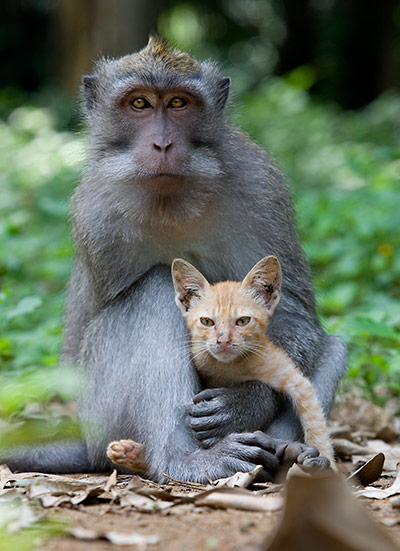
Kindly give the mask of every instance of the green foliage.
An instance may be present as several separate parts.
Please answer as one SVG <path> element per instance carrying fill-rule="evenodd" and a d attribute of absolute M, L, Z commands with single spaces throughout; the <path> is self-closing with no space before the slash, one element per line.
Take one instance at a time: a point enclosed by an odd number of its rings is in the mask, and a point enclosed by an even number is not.
<path fill-rule="evenodd" d="M 56 131 L 54 118 L 48 110 L 26 105 L 13 111 L 6 122 L 0 121 L 0 286 L 0 416 L 11 418 L 8 423 L 0 425 L 0 442 L 15 445 L 25 442 L 43 441 L 68 435 L 76 436 L 78 431 L 75 422 L 60 409 L 44 419 L 39 406 L 32 412 L 32 402 L 44 404 L 55 397 L 68 398 L 75 394 L 75 379 L 68 373 L 59 373 L 56 369 L 60 346 L 63 303 L 63 291 L 71 266 L 72 249 L 67 225 L 68 198 L 74 184 L 78 179 L 82 164 L 82 141 L 68 132 Z M 13 420 L 14 416 L 25 414 L 26 420 L 22 424 Z"/>
<path fill-rule="evenodd" d="M 60 518 L 54 517 L 50 519 L 42 519 L 43 513 L 38 511 L 36 514 L 35 508 L 30 506 L 27 502 L 26 498 L 21 497 L 17 498 L 14 497 L 10 499 L 5 498 L 0 504 L 0 549 L 6 551 L 32 551 L 42 547 L 43 543 L 50 538 L 65 535 L 68 533 L 69 524 L 64 520 Z"/>
<path fill-rule="evenodd" d="M 400 106 L 400 97 L 390 94 L 379 99 L 361 113 L 347 112 L 313 103 L 305 89 L 313 77 L 303 68 L 286 79 L 270 79 L 240 99 L 241 110 L 234 120 L 271 151 L 287 175 L 294 191 L 301 238 L 312 268 L 320 311 L 327 331 L 343 336 L 350 346 L 349 376 L 379 401 L 399 392 L 400 322 L 400 233 L 398 227 L 400 207 L 400 157 L 399 129 L 396 116 Z M 68 199 L 79 177 L 83 162 L 83 140 L 80 136 L 56 129 L 58 122 L 48 109 L 26 106 L 14 110 L 5 122 L 0 122 L 1 172 L 0 201 L 0 373 L 2 384 L 8 379 L 14 390 L 0 392 L 0 409 L 2 414 L 21 413 L 31 401 L 47 402 L 51 397 L 60 395 L 60 388 L 46 384 L 57 363 L 61 340 L 61 325 L 65 287 L 72 264 L 72 249 L 68 225 Z"/>
<path fill-rule="evenodd" d="M 289 74 L 287 80 L 271 79 L 241 101 L 244 106 L 236 120 L 275 156 L 289 179 L 295 196 L 300 234 L 311 266 L 317 293 L 319 309 L 328 332 L 342 336 L 349 345 L 349 379 L 355 379 L 367 394 L 382 402 L 393 393 L 400 394 L 400 217 L 400 128 L 397 114 L 400 108 L 400 98 L 392 93 L 377 100 L 362 112 L 342 112 L 335 108 L 313 104 L 306 91 L 288 84 L 294 80 Z"/>
<path fill-rule="evenodd" d="M 56 365 L 59 350 L 63 299 L 62 294 L 71 266 L 72 247 L 67 227 L 68 199 L 74 184 L 79 178 L 82 158 L 82 144 L 79 138 L 68 133 L 55 131 L 52 115 L 47 110 L 26 106 L 13 111 L 7 122 L 0 122 L 0 170 L 1 174 L 0 197 L 0 275 L 1 281 L 0 304 L 0 370 L 20 370 L 29 366 Z"/>

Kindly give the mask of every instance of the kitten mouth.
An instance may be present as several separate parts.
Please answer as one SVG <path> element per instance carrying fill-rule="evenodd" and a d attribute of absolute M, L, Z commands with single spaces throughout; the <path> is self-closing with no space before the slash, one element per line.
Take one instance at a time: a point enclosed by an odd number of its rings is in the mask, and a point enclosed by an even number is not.
<path fill-rule="evenodd" d="M 214 350 L 210 351 L 213 357 L 217 360 L 224 363 L 230 362 L 238 358 L 240 353 L 236 350 L 230 349 L 217 349 L 219 350 Z"/>

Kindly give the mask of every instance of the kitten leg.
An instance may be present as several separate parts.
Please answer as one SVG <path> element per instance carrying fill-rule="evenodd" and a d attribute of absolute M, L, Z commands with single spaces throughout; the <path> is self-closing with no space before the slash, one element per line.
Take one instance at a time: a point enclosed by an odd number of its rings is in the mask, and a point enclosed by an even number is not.
<path fill-rule="evenodd" d="M 145 472 L 147 471 L 147 465 L 145 455 L 144 445 L 131 440 L 121 440 L 117 441 L 113 441 L 108 445 L 106 453 L 109 459 L 118 466 L 125 467 L 134 471 Z"/>
<path fill-rule="evenodd" d="M 314 389 L 311 383 L 293 365 L 293 381 L 289 383 L 289 387 L 292 387 L 289 393 L 294 402 L 297 411 L 300 416 L 304 431 L 305 441 L 306 443 L 315 447 L 319 450 L 321 456 L 327 457 L 333 465 L 334 457 L 333 448 L 331 443 L 322 408 L 318 400 Z"/>
<path fill-rule="evenodd" d="M 322 408 L 312 384 L 290 360 L 284 351 L 280 349 L 275 349 L 271 354 L 273 361 L 268 365 L 267 372 L 262 375 L 262 380 L 277 390 L 289 395 L 293 402 L 300 419 L 304 432 L 304 438 L 306 443 L 318 449 L 321 456 L 327 457 L 332 465 L 334 462 L 334 454 Z"/>

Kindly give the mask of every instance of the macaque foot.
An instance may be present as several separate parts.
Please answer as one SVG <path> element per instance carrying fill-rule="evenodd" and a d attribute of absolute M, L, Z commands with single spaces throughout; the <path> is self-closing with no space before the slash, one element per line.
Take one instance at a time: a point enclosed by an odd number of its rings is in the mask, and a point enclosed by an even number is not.
<path fill-rule="evenodd" d="M 319 453 L 317 449 L 302 443 L 294 442 L 286 446 L 282 459 L 282 464 L 288 467 L 295 462 L 305 473 L 315 474 L 333 467 L 328 458 L 319 455 Z"/>
<path fill-rule="evenodd" d="M 144 445 L 131 440 L 120 440 L 118 441 L 113 441 L 108 445 L 106 453 L 108 458 L 116 465 L 127 468 L 134 471 L 146 472 L 147 468 L 144 450 Z"/>

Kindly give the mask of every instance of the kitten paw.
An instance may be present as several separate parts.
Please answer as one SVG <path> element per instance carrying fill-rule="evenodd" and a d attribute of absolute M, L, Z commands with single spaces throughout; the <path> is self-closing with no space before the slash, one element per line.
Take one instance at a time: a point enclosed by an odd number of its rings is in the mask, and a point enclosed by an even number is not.
<path fill-rule="evenodd" d="M 131 440 L 121 440 L 117 441 L 113 441 L 108 445 L 106 453 L 108 458 L 117 465 L 136 471 L 145 472 L 147 469 L 144 450 L 144 445 Z"/>

